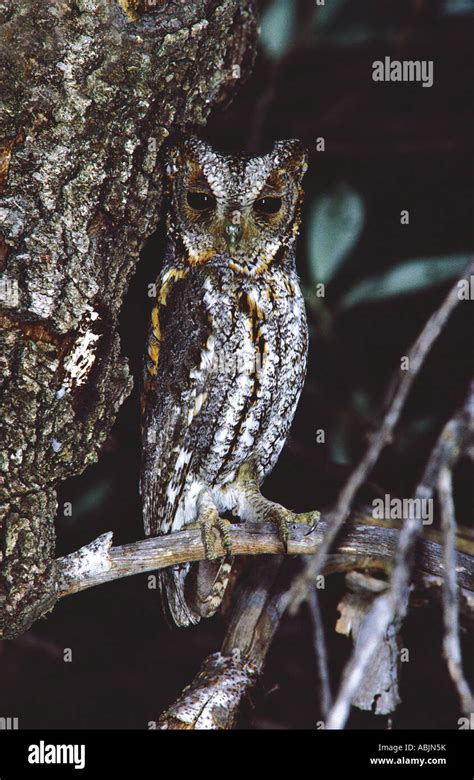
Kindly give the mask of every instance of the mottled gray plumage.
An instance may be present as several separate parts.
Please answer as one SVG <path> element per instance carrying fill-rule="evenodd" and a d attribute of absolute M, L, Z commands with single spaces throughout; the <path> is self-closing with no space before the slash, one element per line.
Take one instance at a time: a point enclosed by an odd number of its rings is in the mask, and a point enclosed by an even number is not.
<path fill-rule="evenodd" d="M 168 171 L 171 194 L 166 261 L 158 281 L 158 294 L 152 317 L 144 379 L 143 410 L 143 457 L 141 488 L 146 534 L 153 535 L 175 531 L 190 523 L 201 522 L 205 543 L 210 546 L 212 531 L 219 523 L 219 513 L 232 511 L 243 519 L 274 519 L 282 527 L 284 509 L 265 500 L 258 492 L 258 486 L 275 464 L 289 430 L 305 376 L 307 348 L 307 332 L 304 305 L 295 268 L 294 246 L 298 230 L 302 177 L 306 168 L 305 153 L 298 141 L 278 142 L 268 156 L 250 158 L 219 155 L 203 142 L 193 138 L 171 150 Z M 180 626 L 199 621 L 199 617 L 213 613 L 221 601 L 230 566 L 230 558 L 223 561 L 173 567 L 160 574 L 163 594 L 173 617 Z M 250 478 L 242 478 L 243 466 Z"/>

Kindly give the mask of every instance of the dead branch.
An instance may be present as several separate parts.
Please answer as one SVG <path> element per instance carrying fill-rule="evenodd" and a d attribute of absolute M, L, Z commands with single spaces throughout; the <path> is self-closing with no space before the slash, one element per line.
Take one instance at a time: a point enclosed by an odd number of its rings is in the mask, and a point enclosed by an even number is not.
<path fill-rule="evenodd" d="M 342 729 L 349 714 L 351 705 L 361 685 L 364 676 L 391 626 L 398 631 L 408 610 L 415 546 L 421 530 L 421 525 L 419 520 L 411 516 L 404 521 L 394 559 L 394 566 L 388 590 L 376 600 L 365 618 L 363 628 L 365 637 L 363 642 L 358 643 L 345 669 L 340 689 L 327 721 L 327 728 Z M 432 495 L 443 471 L 448 465 L 452 468 L 464 450 L 472 435 L 472 396 L 474 389 L 474 383 L 470 389 L 464 406 L 444 428 L 428 462 L 421 480 L 415 492 L 415 498 L 425 498 Z M 452 573 L 455 579 L 458 572 L 457 565 Z M 443 582 L 447 576 L 443 565 Z M 462 704 L 466 706 L 467 700 L 463 695 Z M 455 671 L 460 669 L 459 663 Z"/>
<path fill-rule="evenodd" d="M 272 555 L 258 560 L 258 565 L 250 566 L 239 585 L 238 596 L 233 606 L 230 622 L 221 651 L 205 659 L 198 675 L 159 719 L 159 727 L 165 729 L 230 729 L 235 724 L 242 700 L 255 684 L 263 669 L 266 657 L 283 615 L 288 606 L 288 593 L 291 582 L 297 577 L 300 568 L 294 558 Z M 400 531 L 371 525 L 357 525 L 351 520 L 345 526 L 343 539 L 337 543 L 335 553 L 328 556 L 323 570 L 325 574 L 341 571 L 352 571 L 358 564 L 365 569 L 391 567 Z M 441 567 L 439 576 L 424 574 L 421 567 L 432 567 L 442 552 L 441 545 L 421 538 L 419 543 L 415 581 L 425 594 L 428 580 L 432 588 L 441 588 L 443 580 Z M 465 577 L 464 565 L 468 566 L 470 587 L 474 585 L 474 557 L 463 552 L 457 562 L 460 577 Z M 470 605 L 470 614 L 474 615 L 474 591 L 462 589 L 462 595 L 466 603 Z M 292 531 L 290 552 L 294 552 L 297 544 L 294 534 L 303 530 Z M 376 558 L 370 558 L 370 551 L 375 552 Z M 380 531 L 390 532 L 384 538 Z M 322 537 L 325 530 L 319 529 Z"/>
<path fill-rule="evenodd" d="M 259 561 L 259 567 L 251 567 L 244 580 L 239 585 L 239 596 L 234 606 L 226 636 L 220 653 L 212 655 L 203 662 L 200 672 L 191 685 L 183 691 L 176 701 L 159 719 L 159 726 L 163 729 L 175 728 L 202 729 L 202 719 L 195 717 L 196 710 L 206 712 L 206 729 L 232 728 L 236 720 L 242 698 L 254 684 L 262 670 L 265 658 L 283 614 L 281 596 L 285 593 L 288 583 L 281 575 L 286 563 L 291 565 L 291 561 L 283 561 L 282 556 L 272 556 Z M 228 696 L 221 698 L 220 691 L 235 691 L 232 699 Z M 200 709 L 195 706 L 198 702 Z"/>
<path fill-rule="evenodd" d="M 352 705 L 366 711 L 370 711 L 378 715 L 390 714 L 400 702 L 398 679 L 399 653 L 399 639 L 392 625 L 378 646 L 375 654 L 352 701 Z M 338 605 L 340 617 L 336 625 L 336 631 L 352 637 L 355 647 L 365 639 L 365 619 L 378 595 L 386 590 L 388 586 L 387 582 L 358 571 L 351 571 L 346 576 L 346 583 L 348 590 Z M 330 713 L 326 713 L 327 720 Z"/>
<path fill-rule="evenodd" d="M 315 659 L 317 664 L 320 694 L 319 698 L 320 702 L 320 710 L 325 720 L 332 705 L 332 696 L 330 683 L 328 659 L 325 640 L 325 630 L 320 608 L 318 592 L 314 587 L 308 594 L 308 598 L 307 602 L 312 624 L 312 635 Z"/>
<path fill-rule="evenodd" d="M 173 534 L 150 538 L 117 547 L 112 547 L 113 533 L 107 533 L 75 552 L 56 561 L 56 590 L 59 598 L 120 578 L 153 571 L 183 562 L 204 560 L 205 553 L 200 530 L 185 530 Z M 400 533 L 399 529 L 375 524 L 373 518 L 356 515 L 348 524 L 322 569 L 325 574 L 348 571 L 358 566 L 368 570 L 390 572 Z M 230 529 L 234 555 L 282 555 L 282 546 L 272 523 L 244 523 Z M 329 519 L 323 517 L 312 532 L 308 534 L 308 527 L 294 524 L 290 530 L 288 554 L 313 555 L 319 550 L 327 532 Z M 422 538 L 419 545 L 417 565 L 418 571 L 435 576 L 443 574 L 442 545 L 428 538 Z M 461 587 L 474 591 L 474 541 L 462 540 L 460 546 L 466 551 L 457 553 Z"/>
<path fill-rule="evenodd" d="M 445 633 L 443 643 L 443 652 L 452 680 L 456 687 L 461 702 L 462 712 L 471 713 L 474 708 L 474 702 L 472 694 L 463 673 L 461 649 L 459 630 L 459 604 L 457 574 L 456 534 L 456 524 L 451 469 L 444 465 L 439 474 L 438 488 L 441 511 L 441 518 L 444 535 L 443 555 L 444 571 L 443 590 L 443 616 Z"/>

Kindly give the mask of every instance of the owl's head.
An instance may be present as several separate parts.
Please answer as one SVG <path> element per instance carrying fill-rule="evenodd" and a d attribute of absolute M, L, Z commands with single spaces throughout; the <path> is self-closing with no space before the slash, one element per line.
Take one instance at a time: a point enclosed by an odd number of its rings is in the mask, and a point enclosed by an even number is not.
<path fill-rule="evenodd" d="M 230 264 L 233 269 L 247 274 L 259 273 L 279 257 L 283 259 L 298 233 L 300 205 L 302 197 L 301 181 L 307 168 L 306 151 L 298 140 L 277 141 L 269 154 L 254 157 L 230 156 L 216 152 L 202 140 L 192 137 L 171 149 L 167 169 L 170 182 L 171 207 L 170 212 L 172 232 L 184 245 L 187 263 L 198 264 L 216 261 Z"/>

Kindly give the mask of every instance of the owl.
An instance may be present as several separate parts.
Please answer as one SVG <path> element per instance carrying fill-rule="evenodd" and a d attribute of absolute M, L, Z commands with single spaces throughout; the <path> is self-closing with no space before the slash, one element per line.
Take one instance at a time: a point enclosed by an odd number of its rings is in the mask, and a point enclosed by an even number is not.
<path fill-rule="evenodd" d="M 146 535 L 168 534 L 190 526 L 200 527 L 207 560 L 172 566 L 158 574 L 163 601 L 177 626 L 191 625 L 214 613 L 220 605 L 232 563 L 229 515 L 250 521 L 274 521 L 284 546 L 288 537 L 288 523 L 306 518 L 266 499 L 260 492 L 260 485 L 273 468 L 287 437 L 305 378 L 308 339 L 305 310 L 295 266 L 295 244 L 299 230 L 303 175 L 307 169 L 306 152 L 298 140 L 278 141 L 266 156 L 231 156 L 217 152 L 201 139 L 190 137 L 169 150 L 167 170 L 169 197 L 167 232 L 168 241 L 149 328 L 142 396 L 142 447 L 141 492 Z M 228 555 L 219 558 L 216 549 L 219 539 Z"/>

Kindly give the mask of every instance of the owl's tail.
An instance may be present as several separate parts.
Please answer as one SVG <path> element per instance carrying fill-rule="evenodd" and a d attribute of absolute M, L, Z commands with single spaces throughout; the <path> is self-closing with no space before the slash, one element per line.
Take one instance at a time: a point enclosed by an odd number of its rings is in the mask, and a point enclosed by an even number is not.
<path fill-rule="evenodd" d="M 176 625 L 184 627 L 198 623 L 201 617 L 211 617 L 218 609 L 222 601 L 231 573 L 233 560 L 232 556 L 227 556 L 219 562 L 204 560 L 194 564 L 188 563 L 173 566 L 159 573 L 159 583 L 162 600 L 165 610 L 169 614 Z"/>

